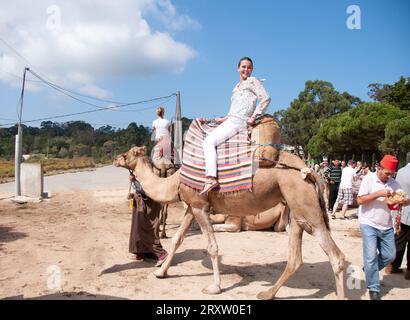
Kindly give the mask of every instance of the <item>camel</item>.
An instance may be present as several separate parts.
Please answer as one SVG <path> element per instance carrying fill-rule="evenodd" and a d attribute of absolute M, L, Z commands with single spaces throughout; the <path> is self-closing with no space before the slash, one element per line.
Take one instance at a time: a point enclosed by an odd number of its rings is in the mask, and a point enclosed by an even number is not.
<path fill-rule="evenodd" d="M 286 152 L 280 152 L 278 164 L 273 167 L 259 168 L 254 175 L 252 192 L 244 191 L 239 194 L 220 194 L 216 191 L 212 191 L 206 195 L 202 195 L 180 182 L 180 170 L 168 178 L 160 178 L 155 175 L 150 168 L 150 161 L 146 154 L 146 147 L 132 147 L 128 152 L 119 155 L 114 161 L 114 166 L 132 169 L 139 180 L 146 194 L 154 200 L 163 203 L 171 203 L 183 200 L 188 206 L 187 210 L 180 226 L 173 238 L 167 259 L 153 274 L 158 278 L 163 278 L 167 276 L 167 272 L 177 249 L 182 243 L 184 236 L 194 219 L 198 222 L 208 244 L 207 250 L 212 262 L 213 272 L 213 283 L 202 290 L 206 294 L 221 294 L 221 281 L 219 269 L 218 247 L 209 216 L 211 206 L 216 211 L 235 216 L 254 215 L 274 207 L 280 202 L 285 200 L 290 210 L 289 242 L 288 247 L 288 260 L 285 270 L 276 282 L 270 289 L 261 292 L 256 296 L 260 299 L 273 299 L 280 288 L 302 265 L 302 236 L 304 231 L 315 237 L 328 257 L 334 273 L 336 285 L 336 291 L 338 299 L 344 299 L 344 255 L 331 237 L 328 217 L 323 202 L 322 189 L 319 176 L 314 172 L 302 180 L 301 173 L 306 167 L 303 161 L 297 157 Z"/>
<path fill-rule="evenodd" d="M 289 221 L 289 209 L 285 203 L 280 202 L 276 206 L 258 214 L 239 217 L 237 216 L 226 215 L 222 213 L 211 212 L 210 219 L 215 232 L 237 232 L 251 230 L 266 230 L 271 229 L 276 232 L 281 232 L 285 231 Z M 199 226 L 195 229 L 195 230 L 199 230 Z"/>
<path fill-rule="evenodd" d="M 153 160 L 153 170 L 155 174 L 159 177 L 165 178 L 170 176 L 176 172 L 177 168 L 170 160 L 163 156 L 160 157 Z M 167 238 L 165 226 L 166 226 L 166 222 L 168 214 L 168 204 L 161 204 L 160 218 L 160 222 L 161 228 L 160 238 L 164 239 Z"/>

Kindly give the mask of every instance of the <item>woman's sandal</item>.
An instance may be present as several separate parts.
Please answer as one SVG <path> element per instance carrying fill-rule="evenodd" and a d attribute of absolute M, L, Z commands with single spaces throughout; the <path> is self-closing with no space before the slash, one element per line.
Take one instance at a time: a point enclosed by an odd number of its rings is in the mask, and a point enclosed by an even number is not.
<path fill-rule="evenodd" d="M 201 195 L 206 194 L 210 191 L 217 187 L 219 185 L 218 181 L 212 181 L 214 182 L 207 181 L 209 182 L 205 182 L 204 189 L 198 194 Z"/>

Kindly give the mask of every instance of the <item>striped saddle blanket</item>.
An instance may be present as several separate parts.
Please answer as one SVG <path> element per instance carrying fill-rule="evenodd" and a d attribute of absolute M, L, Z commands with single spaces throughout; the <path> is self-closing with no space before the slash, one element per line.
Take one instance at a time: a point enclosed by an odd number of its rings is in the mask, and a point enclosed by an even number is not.
<path fill-rule="evenodd" d="M 248 139 L 248 133 L 246 129 L 242 132 L 239 132 L 224 142 L 217 146 L 217 171 L 219 186 L 215 191 L 222 193 L 252 189 L 252 154 L 255 146 L 251 145 Z M 198 191 L 202 191 L 206 180 L 205 175 L 205 168 L 204 153 L 202 144 L 207 135 L 217 127 L 205 123 L 201 124 L 197 118 L 191 124 L 186 134 L 184 141 L 183 156 L 182 165 L 180 173 L 180 182 L 187 186 Z"/>

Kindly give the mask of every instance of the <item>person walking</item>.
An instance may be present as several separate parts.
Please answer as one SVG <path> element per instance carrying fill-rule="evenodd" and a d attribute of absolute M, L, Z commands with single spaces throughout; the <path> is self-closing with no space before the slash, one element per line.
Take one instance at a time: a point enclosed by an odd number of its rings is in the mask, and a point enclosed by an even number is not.
<path fill-rule="evenodd" d="M 356 171 L 354 168 L 354 163 L 353 159 L 348 161 L 348 166 L 343 169 L 342 172 L 340 186 L 338 191 L 338 195 L 335 203 L 333 207 L 332 219 L 336 219 L 336 211 L 338 208 L 339 204 L 342 204 L 342 208 L 341 215 L 340 219 L 346 219 L 346 213 L 348 206 L 353 204 L 353 194 L 352 185 L 356 175 Z"/>
<path fill-rule="evenodd" d="M 359 212 L 359 220 L 362 237 L 364 268 L 366 285 L 369 290 L 369 295 L 371 300 L 380 300 L 380 287 L 379 270 L 381 270 L 395 259 L 396 252 L 393 227 L 390 209 L 384 199 L 390 196 L 394 192 L 401 191 L 400 184 L 392 178 L 397 167 L 398 161 L 394 156 L 386 155 L 381 161 L 375 172 L 365 176 L 360 187 L 358 196 Z M 410 203 L 409 199 L 407 198 L 400 204 L 405 205 Z"/>
<path fill-rule="evenodd" d="M 129 252 L 135 255 L 135 259 L 138 261 L 142 261 L 146 259 L 151 259 L 156 260 L 156 266 L 161 266 L 168 256 L 168 253 L 162 246 L 159 235 L 159 227 L 160 223 L 159 218 L 161 208 L 161 204 L 153 200 L 146 195 L 135 175 L 131 174 L 129 179 L 133 185 L 135 192 L 129 195 L 132 202 L 132 215 L 131 228 L 129 240 Z"/>
<path fill-rule="evenodd" d="M 329 190 L 329 206 L 328 208 L 329 214 L 332 214 L 334 205 L 336 201 L 338 193 L 340 183 L 341 179 L 342 170 L 339 166 L 339 160 L 335 159 L 329 167 L 329 180 L 328 178 L 329 184 L 328 182 Z"/>
<path fill-rule="evenodd" d="M 406 264 L 407 268 L 404 274 L 405 280 L 410 280 L 410 206 L 406 206 L 402 208 L 401 219 L 401 225 L 400 223 L 401 232 L 395 235 L 396 254 L 396 258 L 391 264 L 386 267 L 385 271 L 387 274 L 396 273 L 403 273 L 403 269 L 400 269 L 407 246 Z M 396 180 L 401 186 L 404 192 L 408 195 L 410 195 L 410 152 L 407 152 L 406 159 L 407 165 L 402 168 L 398 170 Z"/>

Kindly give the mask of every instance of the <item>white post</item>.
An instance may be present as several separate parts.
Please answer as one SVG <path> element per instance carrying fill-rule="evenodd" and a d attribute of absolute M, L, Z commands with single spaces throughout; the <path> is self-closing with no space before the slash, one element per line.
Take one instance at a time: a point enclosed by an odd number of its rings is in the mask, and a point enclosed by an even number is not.
<path fill-rule="evenodd" d="M 18 130 L 19 132 L 15 137 L 15 174 L 14 172 L 15 180 L 15 196 L 21 196 L 21 190 L 20 175 L 21 155 L 21 145 L 22 147 L 21 140 L 21 131 L 19 126 Z"/>
<path fill-rule="evenodd" d="M 177 105 L 175 117 L 176 123 L 175 122 L 174 141 L 174 147 L 178 155 L 175 160 L 174 158 L 175 164 L 182 164 L 182 127 L 181 110 L 181 106 L 180 93 L 178 90 L 177 95 Z"/>
<path fill-rule="evenodd" d="M 19 119 L 18 128 L 18 134 L 16 135 L 15 150 L 15 190 L 16 192 L 15 196 L 21 196 L 20 168 L 22 156 L 22 118 L 23 102 L 25 85 L 26 71 L 29 71 L 29 68 L 25 67 L 23 77 L 22 92 L 21 90 L 20 105 Z"/>

